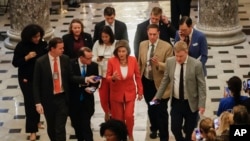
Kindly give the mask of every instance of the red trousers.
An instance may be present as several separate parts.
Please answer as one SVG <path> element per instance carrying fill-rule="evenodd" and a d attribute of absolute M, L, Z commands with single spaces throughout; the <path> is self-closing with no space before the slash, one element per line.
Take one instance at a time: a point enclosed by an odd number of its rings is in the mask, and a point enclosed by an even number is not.
<path fill-rule="evenodd" d="M 110 92 L 110 84 L 107 80 L 106 78 L 103 78 L 101 82 L 100 88 L 99 89 L 99 93 L 100 101 L 102 108 L 105 113 L 110 113 L 110 103 L 109 99 L 111 98 L 109 98 Z"/>
<path fill-rule="evenodd" d="M 133 138 L 133 134 L 134 120 L 134 111 L 135 101 L 122 102 L 112 101 L 111 102 L 111 112 L 112 118 L 119 120 L 124 121 L 127 127 L 129 138 Z"/>

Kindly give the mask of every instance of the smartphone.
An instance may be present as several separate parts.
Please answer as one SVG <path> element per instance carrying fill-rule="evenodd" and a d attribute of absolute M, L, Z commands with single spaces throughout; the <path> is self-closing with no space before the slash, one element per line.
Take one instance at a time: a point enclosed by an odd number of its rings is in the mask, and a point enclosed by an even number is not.
<path fill-rule="evenodd" d="M 101 59 L 103 59 L 105 57 L 103 56 L 97 56 Z"/>
<path fill-rule="evenodd" d="M 231 95 L 231 93 L 228 87 L 225 87 L 225 89 L 226 97 L 230 97 Z"/>
<path fill-rule="evenodd" d="M 90 87 L 90 91 L 94 93 L 96 89 L 95 87 Z"/>
<path fill-rule="evenodd" d="M 250 89 L 250 79 L 248 79 L 247 82 L 247 89 Z"/>
<path fill-rule="evenodd" d="M 243 82 L 243 90 L 246 91 L 248 87 L 245 80 Z"/>
<path fill-rule="evenodd" d="M 151 101 L 150 100 L 149 105 L 152 105 L 150 106 L 155 105 L 159 104 L 159 100 L 155 99 L 157 100 Z"/>
<path fill-rule="evenodd" d="M 196 140 L 200 140 L 201 138 L 201 134 L 198 128 L 195 128 L 195 134 Z"/>
<path fill-rule="evenodd" d="M 214 121 L 214 127 L 216 130 L 219 126 L 219 118 L 215 118 Z"/>
<path fill-rule="evenodd" d="M 94 76 L 94 81 L 98 81 L 102 79 L 102 76 L 96 76 L 95 78 Z"/>

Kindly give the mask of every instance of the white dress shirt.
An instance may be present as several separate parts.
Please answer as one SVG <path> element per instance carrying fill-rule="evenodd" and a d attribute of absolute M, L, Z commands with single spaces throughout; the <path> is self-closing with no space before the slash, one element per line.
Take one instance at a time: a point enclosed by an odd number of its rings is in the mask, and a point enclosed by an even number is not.
<path fill-rule="evenodd" d="M 174 96 L 172 96 L 176 98 L 179 99 L 179 89 L 180 77 L 181 63 L 180 65 L 177 61 L 176 64 L 174 76 Z M 188 56 L 187 57 L 183 65 L 183 79 L 184 83 L 183 81 L 184 87 L 184 99 L 187 99 L 187 94 L 185 82 L 186 80 L 186 67 Z"/>

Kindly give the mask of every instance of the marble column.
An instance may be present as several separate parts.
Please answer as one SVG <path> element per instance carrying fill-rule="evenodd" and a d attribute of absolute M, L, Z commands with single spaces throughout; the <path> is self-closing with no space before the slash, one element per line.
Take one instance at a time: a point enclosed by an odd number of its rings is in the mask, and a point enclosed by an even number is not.
<path fill-rule="evenodd" d="M 245 41 L 246 37 L 244 33 L 242 31 L 242 27 L 239 23 L 238 12 L 238 0 L 198 0 L 198 20 L 196 25 L 195 26 L 196 29 L 199 30 L 205 34 L 207 38 L 208 44 L 212 46 L 223 46 L 237 44 L 242 42 Z"/>
<path fill-rule="evenodd" d="M 51 5 L 51 0 L 10 0 L 9 3 L 9 7 L 10 23 L 11 27 L 7 32 L 8 38 L 5 39 L 4 44 L 6 48 L 10 49 L 14 49 L 16 45 L 21 39 L 20 35 L 22 30 L 26 25 L 31 24 L 31 23 L 40 25 L 44 29 L 45 33 L 44 39 L 46 40 L 50 39 L 53 35 L 54 31 L 50 24 L 50 20 L 49 15 L 50 17 L 50 11 L 49 9 Z"/>

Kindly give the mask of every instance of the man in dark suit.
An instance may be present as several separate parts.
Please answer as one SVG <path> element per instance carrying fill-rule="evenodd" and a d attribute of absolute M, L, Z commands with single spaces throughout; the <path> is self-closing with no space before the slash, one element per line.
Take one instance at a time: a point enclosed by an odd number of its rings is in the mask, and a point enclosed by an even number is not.
<path fill-rule="evenodd" d="M 95 84 L 90 83 L 87 85 L 80 85 L 77 83 L 71 83 L 70 88 L 70 97 L 69 95 L 70 100 L 69 113 L 72 125 L 75 131 L 76 137 L 78 141 L 93 141 L 93 134 L 91 128 L 91 118 L 94 113 L 94 96 L 93 94 L 97 88 L 99 83 L 95 83 Z M 86 47 L 82 47 L 78 52 L 78 58 L 73 60 L 71 64 L 74 74 L 80 76 L 85 76 L 98 75 L 98 64 L 94 62 L 92 62 L 92 59 L 93 55 L 91 49 Z"/>
<path fill-rule="evenodd" d="M 189 51 L 188 49 L 189 56 L 190 56 L 199 60 L 202 62 L 204 74 L 206 76 L 207 74 L 206 67 L 205 65 L 207 61 L 208 57 L 208 48 L 207 41 L 205 35 L 201 32 L 193 28 L 192 24 L 192 20 L 190 17 L 184 16 L 183 16 L 180 21 L 179 24 L 179 29 L 176 34 L 175 41 L 176 42 L 180 40 L 184 41 L 187 43 L 188 47 Z"/>
<path fill-rule="evenodd" d="M 169 20 L 168 20 L 166 16 L 162 16 L 162 9 L 158 7 L 154 7 L 151 12 L 150 19 L 147 20 L 137 25 L 137 29 L 135 34 L 134 43 L 134 53 L 137 59 L 138 59 L 139 50 L 139 46 L 141 41 L 148 40 L 147 29 L 148 25 L 151 24 L 156 24 L 159 26 L 160 34 L 159 38 L 171 44 L 172 45 L 170 41 L 170 37 L 173 38 L 175 37 L 176 30 L 175 29 L 171 24 Z"/>
<path fill-rule="evenodd" d="M 180 21 L 180 15 L 181 17 L 185 16 L 188 16 L 189 18 L 190 14 L 190 10 L 191 0 L 171 0 L 170 4 L 171 3 L 170 7 L 171 9 L 171 21 L 173 26 L 177 29 L 178 29 L 179 19 Z"/>
<path fill-rule="evenodd" d="M 171 113 L 170 111 L 171 119 L 171 130 L 175 137 L 176 141 L 190 141 L 193 130 L 197 126 L 197 122 L 199 117 L 199 112 L 202 116 L 205 112 L 206 94 L 206 84 L 201 62 L 189 56 L 188 55 L 188 49 L 187 44 L 183 41 L 178 41 L 174 46 L 175 57 L 171 57 L 167 59 L 163 78 L 161 82 L 160 86 L 153 100 L 160 99 L 164 93 L 169 83 L 170 84 L 171 90 L 170 97 L 172 101 L 171 106 Z M 183 135 L 182 128 L 185 134 L 185 138 Z M 184 126 L 182 125 L 184 121 Z"/>
<path fill-rule="evenodd" d="M 39 114 L 44 114 L 46 119 L 47 125 L 47 129 L 48 135 L 51 141 L 66 141 L 66 132 L 65 127 L 68 114 L 68 104 L 69 86 L 69 82 L 73 81 L 80 84 L 93 83 L 97 82 L 93 80 L 95 76 L 83 77 L 78 76 L 74 76 L 71 68 L 69 56 L 63 55 L 64 48 L 63 39 L 56 37 L 49 41 L 49 46 L 48 44 L 49 53 L 44 55 L 37 59 L 34 70 L 34 79 L 33 84 L 34 98 L 36 109 Z"/>
<path fill-rule="evenodd" d="M 116 13 L 115 14 L 115 9 L 112 7 L 106 7 L 104 10 L 104 18 L 106 19 L 96 24 L 95 26 L 93 39 L 93 43 L 95 43 L 96 40 L 98 40 L 100 32 L 103 26 L 106 25 L 110 26 L 115 36 L 115 39 L 118 40 L 124 39 L 128 41 L 128 38 L 127 27 L 125 23 L 115 19 Z"/>

